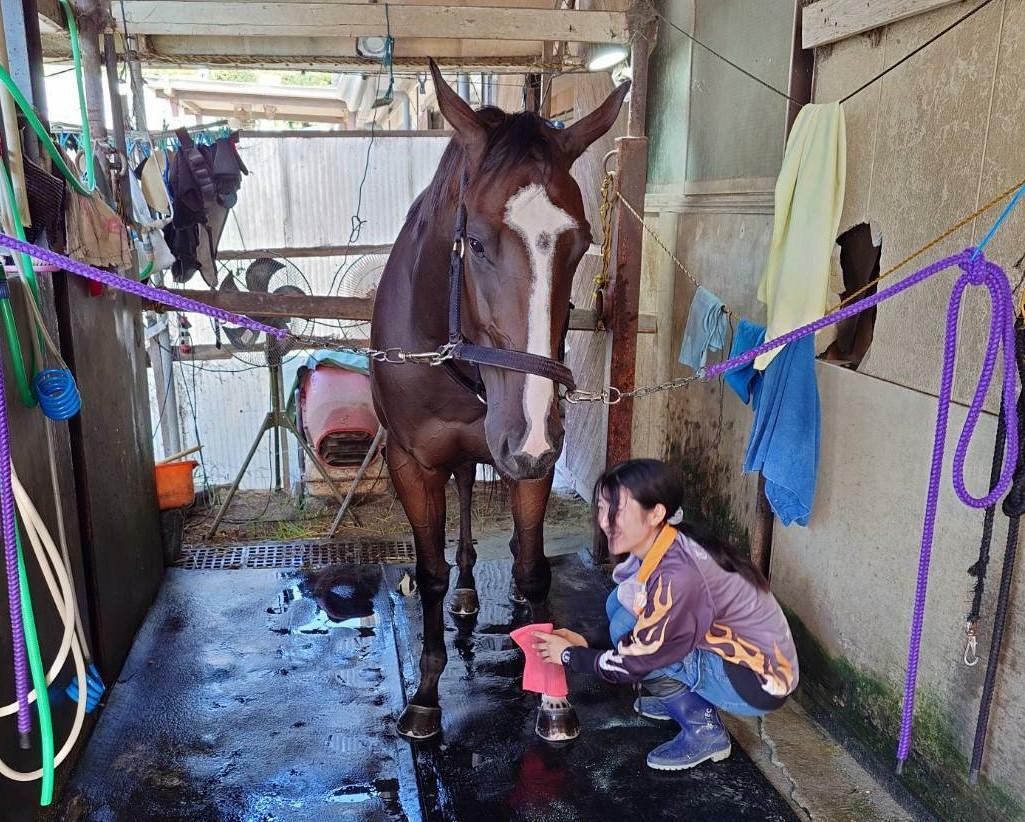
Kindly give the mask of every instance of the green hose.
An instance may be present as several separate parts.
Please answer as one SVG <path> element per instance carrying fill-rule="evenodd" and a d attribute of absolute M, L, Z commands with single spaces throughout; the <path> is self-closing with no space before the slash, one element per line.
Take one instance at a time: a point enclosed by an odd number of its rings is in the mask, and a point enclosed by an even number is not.
<path fill-rule="evenodd" d="M 0 80 L 7 88 L 24 115 L 28 123 L 39 138 L 56 166 L 76 191 L 85 196 L 90 195 L 95 187 L 91 170 L 87 168 L 86 175 L 87 185 L 83 186 L 78 177 L 67 164 L 37 115 L 8 72 L 0 66 Z M 92 144 L 87 123 L 83 123 L 83 134 L 87 163 L 92 164 Z"/>
<path fill-rule="evenodd" d="M 42 749 L 42 777 L 40 805 L 46 807 L 52 803 L 54 790 L 55 758 L 55 747 L 53 734 L 52 719 L 43 663 L 39 647 L 28 581 L 21 544 L 20 529 L 16 533 L 16 543 L 22 614 L 26 646 L 31 676 L 36 694 L 36 703 L 38 711 Z"/>
<path fill-rule="evenodd" d="M 0 299 L 0 314 L 11 355 L 15 380 L 21 402 L 27 407 L 33 407 L 38 403 L 32 390 L 29 376 L 19 338 L 14 313 L 10 303 L 10 298 Z M 18 214 L 17 205 L 12 183 L 5 167 L 0 162 L 0 179 L 17 238 L 24 241 L 26 236 Z M 24 254 L 19 254 L 18 258 L 19 266 L 37 304 L 40 305 L 38 286 L 30 259 Z M 41 367 L 43 363 L 35 363 L 36 367 Z"/>
<path fill-rule="evenodd" d="M 95 189 L 92 138 L 89 125 L 84 87 L 82 64 L 77 25 L 69 0 L 59 0 L 67 19 L 79 99 L 80 113 L 86 165 L 84 190 L 78 184 L 77 175 L 70 175 L 62 168 L 62 172 L 81 194 L 87 194 Z M 36 130 L 42 141 L 53 145 L 47 134 L 45 138 Z M 51 157 L 60 152 L 50 151 Z M 63 166 L 63 160 L 58 165 Z"/>

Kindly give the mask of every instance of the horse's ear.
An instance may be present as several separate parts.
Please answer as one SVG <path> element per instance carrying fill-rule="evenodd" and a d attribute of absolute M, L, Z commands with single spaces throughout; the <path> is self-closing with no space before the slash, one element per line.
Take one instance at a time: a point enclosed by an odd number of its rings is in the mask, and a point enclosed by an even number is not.
<path fill-rule="evenodd" d="M 474 161 L 478 160 L 485 146 L 488 132 L 473 110 L 451 87 L 443 78 L 440 69 L 432 58 L 429 65 L 433 80 L 439 107 L 442 115 L 455 131 L 465 150 Z"/>
<path fill-rule="evenodd" d="M 575 161 L 594 142 L 608 131 L 617 119 L 624 100 L 630 88 L 630 82 L 626 81 L 615 89 L 599 107 L 577 122 L 557 134 L 563 151 L 570 161 Z"/>

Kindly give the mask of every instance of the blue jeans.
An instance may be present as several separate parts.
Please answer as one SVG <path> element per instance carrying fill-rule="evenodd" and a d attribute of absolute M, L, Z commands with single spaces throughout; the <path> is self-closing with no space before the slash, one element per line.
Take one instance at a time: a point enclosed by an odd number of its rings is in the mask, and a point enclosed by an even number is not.
<path fill-rule="evenodd" d="M 768 712 L 753 707 L 740 696 L 733 686 L 724 668 L 724 660 L 719 655 L 707 650 L 696 648 L 680 660 L 647 674 L 645 680 L 667 677 L 676 680 L 717 707 L 730 713 L 747 716 L 761 716 Z M 637 617 L 620 604 L 614 588 L 605 602 L 610 625 L 610 636 L 614 648 L 632 629 Z"/>

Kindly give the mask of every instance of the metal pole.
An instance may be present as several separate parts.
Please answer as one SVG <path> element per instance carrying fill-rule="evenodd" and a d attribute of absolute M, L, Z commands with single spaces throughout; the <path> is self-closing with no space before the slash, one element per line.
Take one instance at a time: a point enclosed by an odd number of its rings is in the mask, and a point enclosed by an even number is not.
<path fill-rule="evenodd" d="M 150 336 L 148 344 L 150 360 L 153 371 L 163 449 L 166 456 L 182 450 L 179 423 L 179 411 L 173 375 L 173 360 L 166 318 L 161 317 L 155 321 L 161 324 L 160 330 Z M 157 317 L 151 313 L 149 317 Z"/>
<path fill-rule="evenodd" d="M 8 90 L 4 87 L 0 92 L 0 109 L 2 113 L 5 148 L 10 169 L 10 175 L 17 205 L 18 217 L 23 225 L 31 225 L 23 162 L 23 150 L 17 118 L 17 112 L 13 98 Z M 10 12 L 5 7 L 0 7 L 0 65 L 9 72 L 11 71 L 6 33 Z M 20 33 L 24 34 L 24 25 L 19 13 L 19 19 L 9 21 L 22 29 Z M 19 86 L 28 86 L 23 81 Z M 29 80 L 28 76 L 24 76 L 22 80 Z"/>
<path fill-rule="evenodd" d="M 26 58 L 28 66 L 30 93 L 26 95 L 32 104 L 44 125 L 49 126 L 45 86 L 44 64 L 38 10 L 36 0 L 22 0 L 21 4 L 26 40 Z M 26 142 L 26 155 L 33 160 L 39 160 L 41 152 L 38 141 L 32 134 Z M 5 0 L 13 6 L 15 0 Z M 14 75 L 15 81 L 20 83 L 18 76 Z"/>

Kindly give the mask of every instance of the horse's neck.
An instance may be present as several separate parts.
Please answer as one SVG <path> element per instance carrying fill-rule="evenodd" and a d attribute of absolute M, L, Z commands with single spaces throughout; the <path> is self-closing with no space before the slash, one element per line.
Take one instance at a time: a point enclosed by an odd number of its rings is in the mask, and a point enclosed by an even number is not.
<path fill-rule="evenodd" d="M 415 232 L 409 259 L 409 287 L 406 291 L 407 301 L 407 314 L 410 324 L 425 341 L 440 344 L 447 340 L 448 330 L 449 275 L 450 253 L 455 216 L 446 209 L 440 213 L 431 216 L 421 232 Z"/>

